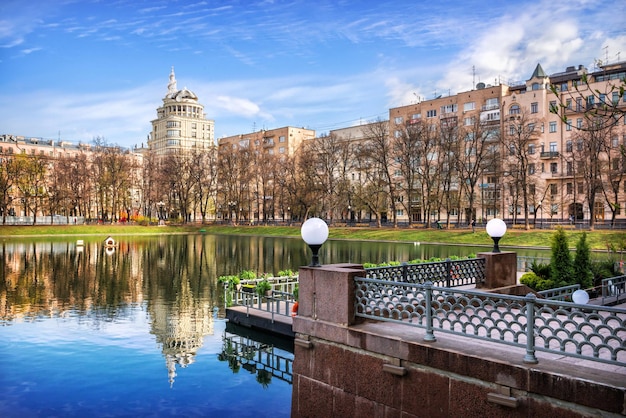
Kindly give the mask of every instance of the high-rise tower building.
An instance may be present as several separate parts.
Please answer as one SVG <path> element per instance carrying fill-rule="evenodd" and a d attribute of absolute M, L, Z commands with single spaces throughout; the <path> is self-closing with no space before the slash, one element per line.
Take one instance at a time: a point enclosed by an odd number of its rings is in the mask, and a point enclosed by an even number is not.
<path fill-rule="evenodd" d="M 187 153 L 194 149 L 204 149 L 214 146 L 214 121 L 207 119 L 204 113 L 204 106 L 198 102 L 198 97 L 191 91 L 186 88 L 178 89 L 173 67 L 169 76 L 168 91 L 163 100 L 163 105 L 157 109 L 157 119 L 152 121 L 152 131 L 148 143 L 149 148 L 159 157 L 171 153 Z"/>

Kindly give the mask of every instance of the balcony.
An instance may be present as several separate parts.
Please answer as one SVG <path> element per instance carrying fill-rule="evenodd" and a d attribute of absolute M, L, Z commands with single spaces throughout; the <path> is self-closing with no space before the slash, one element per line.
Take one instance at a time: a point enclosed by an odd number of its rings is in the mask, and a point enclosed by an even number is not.
<path fill-rule="evenodd" d="M 541 152 L 540 154 L 540 158 L 543 159 L 551 159 L 559 157 L 559 152 L 555 151 L 549 151 L 547 152 Z"/>

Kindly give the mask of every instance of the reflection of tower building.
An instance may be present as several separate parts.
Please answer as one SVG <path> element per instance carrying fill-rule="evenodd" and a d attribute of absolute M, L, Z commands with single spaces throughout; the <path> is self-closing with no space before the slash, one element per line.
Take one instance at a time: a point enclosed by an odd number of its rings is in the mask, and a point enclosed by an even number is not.
<path fill-rule="evenodd" d="M 182 278 L 176 300 L 169 302 L 160 297 L 154 299 L 149 310 L 152 317 L 152 332 L 156 337 L 157 343 L 162 344 L 162 351 L 166 361 L 170 385 L 172 385 L 176 376 L 176 366 L 184 368 L 193 363 L 198 349 L 202 346 L 204 336 L 214 334 L 213 312 L 208 302 L 199 302 L 194 300 L 188 281 Z"/>
<path fill-rule="evenodd" d="M 198 97 L 191 91 L 186 88 L 178 90 L 173 67 L 169 76 L 168 91 L 163 100 L 163 105 L 157 109 L 157 119 L 152 121 L 152 132 L 148 141 L 149 148 L 157 155 L 162 156 L 171 153 L 187 153 L 194 149 L 201 150 L 214 146 L 214 121 L 205 118 L 203 105 L 198 102 Z"/>

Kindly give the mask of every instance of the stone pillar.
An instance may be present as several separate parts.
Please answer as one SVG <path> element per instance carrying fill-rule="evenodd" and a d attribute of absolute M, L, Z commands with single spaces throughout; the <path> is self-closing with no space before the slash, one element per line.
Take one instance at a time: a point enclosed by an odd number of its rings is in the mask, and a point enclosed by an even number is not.
<path fill-rule="evenodd" d="M 305 319 L 328 322 L 344 326 L 352 325 L 355 321 L 354 302 L 354 277 L 364 273 L 363 266 L 354 264 L 335 264 L 318 267 L 299 267 L 299 298 L 298 315 L 294 318 L 293 327 L 294 332 L 298 332 L 298 319 Z"/>
<path fill-rule="evenodd" d="M 484 289 L 493 289 L 517 285 L 517 256 L 515 252 L 500 252 L 498 253 L 490 252 L 478 253 L 476 257 L 485 259 L 485 281 L 482 283 L 477 283 L 475 288 Z"/>

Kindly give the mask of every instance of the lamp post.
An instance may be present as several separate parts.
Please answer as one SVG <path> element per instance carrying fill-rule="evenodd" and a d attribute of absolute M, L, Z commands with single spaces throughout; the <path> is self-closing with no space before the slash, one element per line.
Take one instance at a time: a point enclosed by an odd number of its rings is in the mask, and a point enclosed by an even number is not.
<path fill-rule="evenodd" d="M 159 225 L 162 225 L 164 222 L 164 208 L 165 204 L 162 200 L 157 203 L 158 211 Z"/>
<path fill-rule="evenodd" d="M 312 250 L 312 260 L 308 267 L 320 267 L 319 258 L 319 250 L 328 237 L 329 233 L 327 223 L 319 218 L 311 218 L 304 222 L 301 228 L 301 235 L 303 239 Z"/>
<path fill-rule="evenodd" d="M 487 223 L 486 228 L 487 233 L 491 237 L 494 242 L 494 246 L 492 252 L 495 253 L 499 253 L 501 252 L 498 244 L 500 239 L 506 232 L 507 228 L 505 223 L 502 219 L 494 218 Z"/>
<path fill-rule="evenodd" d="M 543 200 L 541 200 L 540 203 L 540 214 L 541 218 L 540 221 L 541 229 L 543 229 Z"/>

